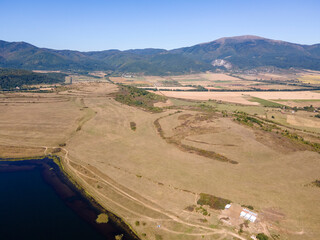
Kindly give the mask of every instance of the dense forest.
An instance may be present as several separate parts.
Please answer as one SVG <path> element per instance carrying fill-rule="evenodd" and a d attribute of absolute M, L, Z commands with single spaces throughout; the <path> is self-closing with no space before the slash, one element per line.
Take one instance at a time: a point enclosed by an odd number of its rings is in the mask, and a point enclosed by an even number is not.
<path fill-rule="evenodd" d="M 23 85 L 44 84 L 63 83 L 65 80 L 65 76 L 67 75 L 60 73 L 36 73 L 31 71 L 16 69 L 10 69 L 0 68 L 0 89 L 7 90 L 13 89 L 17 87 L 21 88 Z"/>

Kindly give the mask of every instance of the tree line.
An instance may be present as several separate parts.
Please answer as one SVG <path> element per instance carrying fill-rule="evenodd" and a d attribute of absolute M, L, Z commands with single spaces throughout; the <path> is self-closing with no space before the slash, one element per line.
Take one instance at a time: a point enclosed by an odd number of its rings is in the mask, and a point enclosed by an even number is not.
<path fill-rule="evenodd" d="M 62 83 L 65 81 L 65 76 L 67 76 L 66 74 L 58 73 L 36 73 L 31 71 L 16 69 L 12 69 L 0 68 L 0 89 L 3 90 L 11 90 L 16 88 L 20 88 L 25 85 L 43 84 L 47 84 Z"/>

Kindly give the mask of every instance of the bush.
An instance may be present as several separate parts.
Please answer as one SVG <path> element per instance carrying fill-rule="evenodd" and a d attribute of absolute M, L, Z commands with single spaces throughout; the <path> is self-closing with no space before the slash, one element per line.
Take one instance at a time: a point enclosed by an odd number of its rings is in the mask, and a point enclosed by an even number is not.
<path fill-rule="evenodd" d="M 136 129 L 136 123 L 134 122 L 130 122 L 130 126 L 133 131 L 137 130 Z"/>
<path fill-rule="evenodd" d="M 214 209 L 221 210 L 223 210 L 225 207 L 225 205 L 231 203 L 231 201 L 226 199 L 221 198 L 213 196 L 213 195 L 202 193 L 200 193 L 200 198 L 197 203 L 200 205 L 207 205 Z"/>
<path fill-rule="evenodd" d="M 260 233 L 255 237 L 259 240 L 268 240 L 269 239 L 268 236 L 267 237 L 264 233 Z"/>
<path fill-rule="evenodd" d="M 320 187 L 320 180 L 315 180 L 313 183 L 315 186 Z"/>
<path fill-rule="evenodd" d="M 247 208 L 251 210 L 254 210 L 254 207 L 250 205 L 241 205 L 241 207 L 243 207 Z"/>

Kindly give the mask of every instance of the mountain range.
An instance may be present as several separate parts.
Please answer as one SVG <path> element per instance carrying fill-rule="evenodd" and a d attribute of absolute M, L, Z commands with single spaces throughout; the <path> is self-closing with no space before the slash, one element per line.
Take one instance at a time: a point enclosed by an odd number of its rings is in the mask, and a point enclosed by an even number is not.
<path fill-rule="evenodd" d="M 145 49 L 136 49 L 123 51 L 117 50 L 93 51 L 85 52 L 66 50 L 57 50 L 37 47 L 25 42 L 12 42 L 0 41 L 0 67 L 5 68 L 14 68 L 34 70 L 83 70 L 87 71 L 98 70 L 108 70 L 121 73 L 125 72 L 142 73 L 153 75 L 180 74 L 220 69 L 227 70 L 244 70 L 262 67 L 273 67 L 287 69 L 291 68 L 304 69 L 320 70 L 320 44 L 308 45 L 304 45 L 252 36 L 243 36 L 223 38 L 211 42 L 199 44 L 193 46 L 170 50 L 149 48 Z"/>

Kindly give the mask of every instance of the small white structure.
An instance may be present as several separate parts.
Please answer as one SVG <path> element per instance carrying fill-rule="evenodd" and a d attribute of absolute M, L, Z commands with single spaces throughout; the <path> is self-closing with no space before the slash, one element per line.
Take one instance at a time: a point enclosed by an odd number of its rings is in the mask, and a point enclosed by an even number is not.
<path fill-rule="evenodd" d="M 257 217 L 252 215 L 249 219 L 249 221 L 254 222 L 255 222 L 255 221 Z"/>
<path fill-rule="evenodd" d="M 240 217 L 244 217 L 246 214 L 243 210 L 240 214 Z"/>
<path fill-rule="evenodd" d="M 240 214 L 240 218 L 241 217 L 252 222 L 255 222 L 257 218 L 257 214 L 249 210 L 244 208 L 241 212 Z"/>
<path fill-rule="evenodd" d="M 231 204 L 227 204 L 225 207 L 225 209 L 229 209 L 231 206 Z"/>

